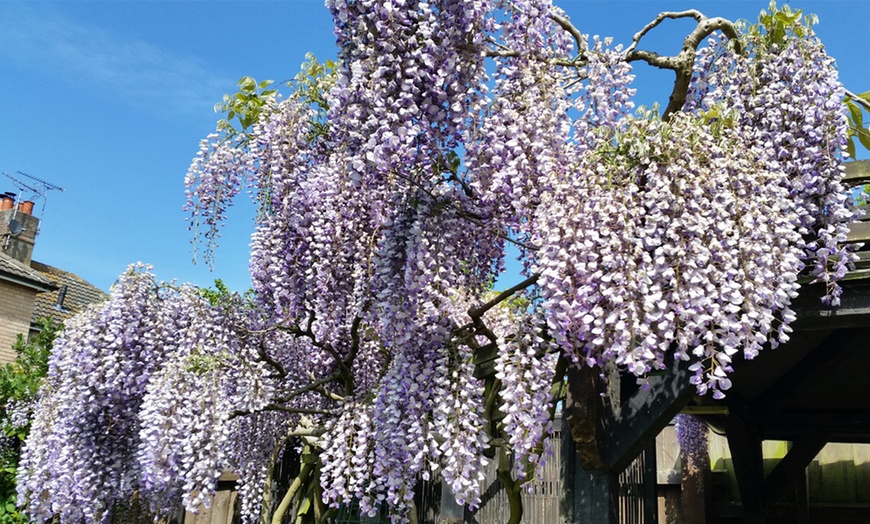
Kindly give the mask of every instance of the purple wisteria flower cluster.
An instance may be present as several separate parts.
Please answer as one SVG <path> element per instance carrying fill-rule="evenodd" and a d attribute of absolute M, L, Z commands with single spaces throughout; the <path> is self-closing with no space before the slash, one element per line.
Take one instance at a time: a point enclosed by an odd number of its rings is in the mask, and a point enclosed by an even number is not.
<path fill-rule="evenodd" d="M 507 446 L 513 456 L 514 475 L 519 479 L 529 478 L 529 467 L 543 467 L 551 452 L 547 447 L 553 431 L 551 419 L 554 401 L 551 392 L 555 376 L 555 364 L 558 357 L 558 349 L 551 339 L 543 337 L 543 321 L 540 314 L 528 315 L 518 307 L 509 308 L 505 307 L 494 313 L 495 318 L 491 322 L 493 330 L 498 336 L 498 346 L 500 350 L 495 366 L 497 379 L 502 383 L 499 393 L 502 400 L 501 409 L 505 415 L 501 422 L 507 439 Z"/>
<path fill-rule="evenodd" d="M 696 471 L 700 468 L 705 467 L 709 467 L 709 460 L 708 437 L 709 431 L 707 425 L 700 419 L 691 415 L 682 414 L 675 416 L 675 426 L 680 452 L 689 471 Z"/>
<path fill-rule="evenodd" d="M 252 177 L 255 170 L 252 159 L 241 145 L 246 136 L 242 134 L 222 141 L 220 134 L 212 134 L 200 142 L 200 149 L 193 161 L 185 177 L 186 199 L 184 210 L 190 212 L 191 229 L 197 236 L 202 228 L 207 247 L 204 251 L 206 258 L 209 263 L 220 238 L 220 226 L 225 219 L 226 210 L 240 190 L 244 183 Z"/>
<path fill-rule="evenodd" d="M 157 283 L 146 266 L 134 266 L 118 280 L 108 302 L 71 319 L 53 348 L 48 377 L 39 397 L 31 433 L 25 443 L 19 474 L 19 501 L 36 521 L 49 521 L 55 514 L 65 522 L 109 522 L 113 506 L 138 494 L 155 515 L 169 515 L 182 504 L 192 510 L 209 503 L 222 470 L 259 471 L 268 467 L 271 449 L 257 442 L 265 434 L 274 448 L 276 432 L 284 434 L 299 419 L 284 415 L 269 433 L 264 427 L 250 428 L 241 414 L 255 412 L 309 377 L 292 377 L 276 382 L 261 352 L 281 347 L 282 334 L 258 334 L 256 321 L 262 314 L 244 305 L 239 297 L 227 297 L 218 304 L 211 303 L 195 288 Z M 242 492 L 247 522 L 254 522 L 259 514 L 259 493 L 245 486 Z M 300 357 L 289 349 L 275 359 L 290 354 L 295 361 Z M 310 408 L 318 403 L 299 399 L 299 404 Z"/>
<path fill-rule="evenodd" d="M 371 515 L 387 504 L 394 522 L 409 520 L 417 480 L 442 478 L 460 503 L 478 506 L 489 446 L 502 444 L 514 462 L 513 477 L 524 482 L 545 459 L 561 370 L 565 365 L 615 368 L 642 379 L 674 358 L 689 362 L 697 392 L 720 398 L 729 387 L 732 360 L 788 341 L 799 274 L 806 265 L 827 288 L 827 302 L 838 303 L 840 280 L 853 256 L 841 246 L 851 214 L 841 182 L 846 129 L 834 64 L 810 31 L 786 31 L 780 41 L 751 29 L 739 45 L 715 39 L 699 52 L 684 109 L 661 118 L 651 109 L 632 114 L 634 44 L 626 49 L 582 34 L 548 0 L 330 0 L 341 62 L 330 75 L 262 106 L 257 123 L 237 135 L 208 137 L 187 176 L 189 208 L 212 242 L 229 201 L 248 184 L 261 205 L 250 258 L 253 289 L 250 299 L 159 283 L 141 266 L 122 276 L 107 304 L 73 319 L 58 342 L 22 461 L 20 498 L 36 520 L 106 522 L 114 502 L 138 493 L 156 514 L 207 503 L 222 470 L 239 473 L 243 523 L 260 522 L 278 505 L 270 483 L 278 456 L 304 447 L 315 452 L 304 487 L 286 494 L 296 508 L 311 508 L 313 495 L 331 505 L 354 504 Z M 501 294 L 491 291 L 510 243 L 519 247 L 525 282 Z M 494 351 L 494 374 L 481 378 L 480 355 Z"/>
<path fill-rule="evenodd" d="M 793 315 L 787 304 L 797 291 L 797 274 L 800 264 L 800 236 L 795 228 L 796 214 L 781 183 L 785 174 L 764 148 L 743 142 L 732 128 L 714 129 L 688 114 L 677 114 L 669 124 L 655 119 L 628 120 L 614 143 L 605 142 L 583 156 L 575 177 L 556 191 L 550 192 L 544 206 L 546 219 L 540 224 L 542 239 L 548 240 L 536 261 L 550 332 L 557 344 L 579 362 L 592 366 L 612 362 L 640 377 L 663 367 L 666 356 L 675 352 L 680 359 L 693 360 L 694 382 L 702 394 L 709 390 L 717 397 L 731 385 L 727 376 L 734 353 L 756 354 L 770 337 L 777 314 L 785 326 Z M 787 340 L 787 326 L 775 338 L 780 341 Z"/>
<path fill-rule="evenodd" d="M 116 283 L 114 296 L 102 307 L 89 310 L 70 320 L 53 348 L 46 385 L 41 391 L 31 432 L 22 453 L 18 479 L 19 503 L 27 505 L 29 513 L 38 521 L 49 520 L 56 513 L 63 521 L 107 522 L 113 501 L 131 496 L 136 489 L 140 469 L 135 458 L 140 426 L 136 414 L 149 377 L 166 357 L 167 351 L 160 333 L 166 321 L 156 300 L 154 285 L 142 268 L 132 268 Z"/>
<path fill-rule="evenodd" d="M 802 36 L 775 40 L 771 32 L 750 33 L 745 53 L 738 54 L 721 39 L 711 39 L 710 46 L 700 51 L 686 109 L 700 114 L 714 109 L 735 120 L 746 141 L 763 144 L 780 164 L 788 177 L 782 181 L 800 217 L 794 225 L 806 239 L 802 260 L 811 270 L 812 275 L 826 286 L 825 303 L 839 305 L 841 290 L 838 283 L 856 257 L 845 244 L 848 223 L 854 214 L 848 202 L 848 193 L 842 182 L 848 123 L 843 107 L 844 88 L 839 81 L 834 59 L 826 54 L 824 46 L 808 27 L 798 26 Z"/>

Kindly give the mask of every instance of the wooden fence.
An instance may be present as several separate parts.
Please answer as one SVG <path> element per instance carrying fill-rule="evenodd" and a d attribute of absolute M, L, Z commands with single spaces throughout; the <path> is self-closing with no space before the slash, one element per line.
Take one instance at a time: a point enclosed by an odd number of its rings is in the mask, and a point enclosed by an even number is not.
<path fill-rule="evenodd" d="M 509 518 L 509 506 L 503 485 L 497 478 L 497 461 L 493 459 L 487 467 L 486 476 L 482 490 L 482 505 L 474 511 L 457 505 L 441 482 L 420 482 L 417 487 L 416 514 L 418 524 L 503 524 Z M 564 448 L 561 441 L 561 431 L 556 431 L 550 441 L 551 455 L 537 478 L 527 483 L 521 496 L 523 501 L 523 522 L 531 524 L 566 524 L 572 521 L 566 510 L 572 506 L 565 500 L 566 494 L 563 458 Z M 650 500 L 655 501 L 655 457 L 651 454 L 645 458 L 642 454 L 620 477 L 619 507 L 621 524 L 639 524 L 651 522 L 649 515 L 655 513 L 655 508 L 650 508 Z M 187 513 L 179 524 L 232 524 L 236 495 L 234 491 L 220 490 L 209 508 L 202 507 L 198 514 Z M 361 516 L 355 507 L 342 508 L 333 524 L 378 524 L 390 522 L 386 510 L 373 517 Z"/>

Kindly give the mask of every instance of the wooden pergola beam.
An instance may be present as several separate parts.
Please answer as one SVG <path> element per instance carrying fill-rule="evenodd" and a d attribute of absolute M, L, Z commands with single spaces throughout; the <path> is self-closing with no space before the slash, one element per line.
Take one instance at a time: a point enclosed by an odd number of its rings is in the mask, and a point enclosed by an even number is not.
<path fill-rule="evenodd" d="M 692 398 L 695 392 L 695 386 L 690 383 L 691 373 L 686 362 L 676 361 L 667 373 L 649 377 L 647 385 L 640 388 L 622 402 L 618 412 L 612 413 L 605 419 L 606 441 L 605 452 L 607 469 L 617 472 L 624 470 L 671 421 Z"/>

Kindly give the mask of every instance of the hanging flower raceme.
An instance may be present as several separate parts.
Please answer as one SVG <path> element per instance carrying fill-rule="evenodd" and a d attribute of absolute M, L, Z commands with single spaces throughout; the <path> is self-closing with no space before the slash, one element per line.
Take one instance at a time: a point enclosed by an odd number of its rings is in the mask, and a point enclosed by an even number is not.
<path fill-rule="evenodd" d="M 234 413 L 248 413 L 262 408 L 274 398 L 279 385 L 270 376 L 270 367 L 250 348 L 252 342 L 244 304 L 237 298 L 225 298 L 225 303 L 219 305 L 209 304 L 195 289 L 179 295 L 185 302 L 183 311 L 189 318 L 188 329 L 175 332 L 179 346 L 150 380 L 137 415 L 141 425 L 137 459 L 142 469 L 141 476 L 142 493 L 152 504 L 154 514 L 170 514 L 180 501 L 189 511 L 197 511 L 201 503 L 208 505 L 221 471 L 229 466 L 227 451 L 230 447 Z"/>
<path fill-rule="evenodd" d="M 709 468 L 709 464 L 708 435 L 709 431 L 706 424 L 701 420 L 693 415 L 681 414 L 675 417 L 675 427 L 681 455 L 684 463 L 688 470 L 694 474 L 701 468 Z"/>
<path fill-rule="evenodd" d="M 569 36 L 555 25 L 550 16 L 552 5 L 549 1 L 534 0 L 508 3 L 505 15 L 507 19 L 499 25 L 507 48 L 517 50 L 517 56 L 497 57 L 491 107 L 477 129 L 471 130 L 466 144 L 468 169 L 471 183 L 500 226 L 509 234 L 524 243 L 528 240 L 536 223 L 527 219 L 534 214 L 546 185 L 542 180 L 571 163 L 572 148 L 569 140 L 570 120 L 567 113 L 571 105 L 570 92 L 563 84 L 564 71 L 550 61 L 570 57 L 573 43 Z"/>
<path fill-rule="evenodd" d="M 138 487 L 139 466 L 135 459 L 140 423 L 136 415 L 149 379 L 173 349 L 161 335 L 178 327 L 172 308 L 162 308 L 154 278 L 141 266 L 133 266 L 115 285 L 109 301 L 70 320 L 54 346 L 45 385 L 41 391 L 34 424 L 23 450 L 18 485 L 19 501 L 35 519 L 46 519 L 57 513 L 63 521 L 107 522 L 111 515 L 111 509 L 115 501 L 128 499 Z"/>
<path fill-rule="evenodd" d="M 40 393 L 33 428 L 25 444 L 20 470 L 19 499 L 34 519 L 47 520 L 57 514 L 63 522 L 108 522 L 115 504 L 138 494 L 155 515 L 171 515 L 182 501 L 190 511 L 209 501 L 220 473 L 230 462 L 226 455 L 233 429 L 233 417 L 258 410 L 278 396 L 280 384 L 270 377 L 270 365 L 253 343 L 251 318 L 260 317 L 237 296 L 213 303 L 197 288 L 157 283 L 146 266 L 134 266 L 116 282 L 109 301 L 72 318 L 54 346 L 47 381 Z"/>
<path fill-rule="evenodd" d="M 255 169 L 253 157 L 249 155 L 244 143 L 247 138 L 243 133 L 224 139 L 218 134 L 212 134 L 200 142 L 200 150 L 192 162 L 185 177 L 186 199 L 184 210 L 190 212 L 190 228 L 194 233 L 194 244 L 198 241 L 201 233 L 204 237 L 206 245 L 204 252 L 206 261 L 210 263 L 220 235 L 220 229 L 226 217 L 226 211 L 243 186 L 253 174 Z"/>
<path fill-rule="evenodd" d="M 551 336 L 576 362 L 604 366 L 612 362 L 642 378 L 653 369 L 661 369 L 671 350 L 681 359 L 693 360 L 694 382 L 702 394 L 711 389 L 716 397 L 731 386 L 727 375 L 733 355 L 741 351 L 751 359 L 769 338 L 787 341 L 787 329 L 774 334 L 774 323 L 788 324 L 794 318 L 788 302 L 796 295 L 802 245 L 799 220 L 784 184 L 786 175 L 767 150 L 742 140 L 739 130 L 726 125 L 712 126 L 689 115 L 676 115 L 670 124 L 654 120 L 631 120 L 613 143 L 605 143 L 583 155 L 574 178 L 560 182 L 543 206 L 537 270 Z"/>
<path fill-rule="evenodd" d="M 809 28 L 796 23 L 779 36 L 758 28 L 746 37 L 746 52 L 737 55 L 724 41 L 714 40 L 700 55 L 686 109 L 708 117 L 733 119 L 740 127 L 745 141 L 764 145 L 788 175 L 783 182 L 800 217 L 800 227 L 807 240 L 802 257 L 814 278 L 826 286 L 823 302 L 838 306 L 841 289 L 838 283 L 855 259 L 854 253 L 845 244 L 848 223 L 853 217 L 846 190 L 842 183 L 844 158 L 848 124 L 842 101 L 845 92 L 839 81 L 835 61 L 827 55 L 822 44 Z"/>
<path fill-rule="evenodd" d="M 553 432 L 552 421 L 553 399 L 550 391 L 554 380 L 558 349 L 549 339 L 544 338 L 546 330 L 539 311 L 523 311 L 521 302 L 517 308 L 503 307 L 490 314 L 494 318 L 490 320 L 500 350 L 495 364 L 496 378 L 502 382 L 499 394 L 502 402 L 500 409 L 505 415 L 501 421 L 508 448 L 513 456 L 513 468 L 516 478 L 523 480 L 533 477 L 529 473 L 543 467 L 551 453 L 547 447 Z"/>

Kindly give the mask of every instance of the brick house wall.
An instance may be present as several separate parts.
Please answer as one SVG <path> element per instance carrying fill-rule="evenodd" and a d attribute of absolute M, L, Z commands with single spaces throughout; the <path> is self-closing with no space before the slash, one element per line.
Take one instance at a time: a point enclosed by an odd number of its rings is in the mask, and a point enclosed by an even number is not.
<path fill-rule="evenodd" d="M 38 329 L 37 318 L 49 317 L 58 322 L 63 322 L 89 305 L 103 301 L 108 297 L 106 293 L 72 273 L 32 260 L 32 256 L 39 227 L 39 220 L 20 207 L 15 208 L 5 194 L 0 194 L 0 366 L 13 360 L 16 356 L 12 347 L 20 333 L 26 337 Z"/>
<path fill-rule="evenodd" d="M 37 295 L 56 290 L 57 286 L 50 280 L 31 267 L 33 249 L 39 226 L 39 220 L 28 213 L 15 209 L 0 209 L 0 365 L 15 359 L 15 353 L 12 348 L 18 334 L 29 336 Z M 8 196 L 0 204 L 9 204 Z"/>
<path fill-rule="evenodd" d="M 25 335 L 29 332 L 36 295 L 36 290 L 6 281 L 0 280 L 0 364 L 12 361 L 16 357 L 12 347 L 19 333 Z"/>

